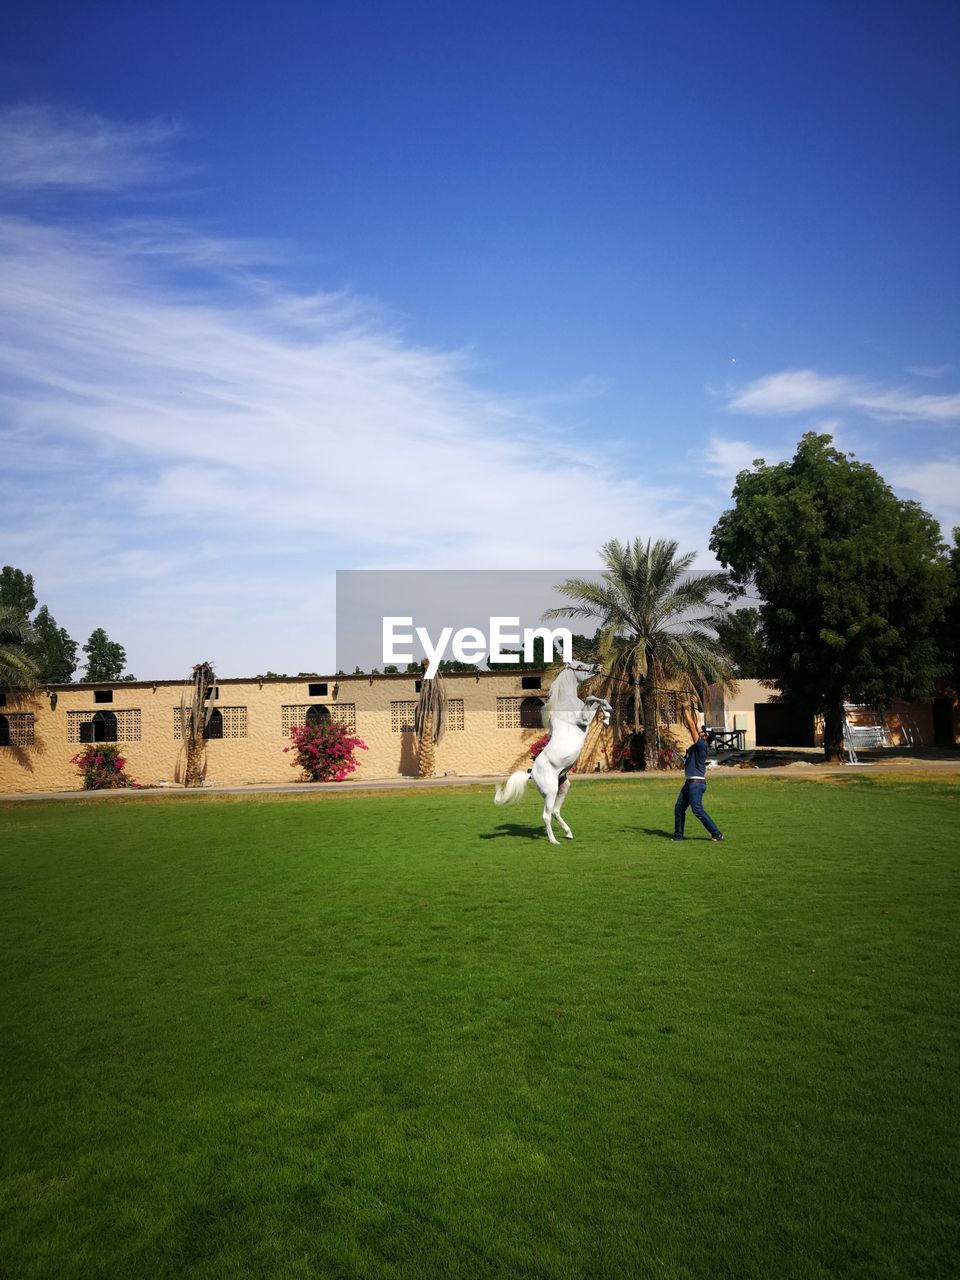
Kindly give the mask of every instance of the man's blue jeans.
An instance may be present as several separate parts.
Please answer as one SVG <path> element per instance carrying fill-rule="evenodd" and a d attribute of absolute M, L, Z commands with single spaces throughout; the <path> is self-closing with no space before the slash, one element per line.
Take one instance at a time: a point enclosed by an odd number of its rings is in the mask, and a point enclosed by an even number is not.
<path fill-rule="evenodd" d="M 688 807 L 692 809 L 694 814 L 712 836 L 720 835 L 719 830 L 703 806 L 703 798 L 707 785 L 705 781 L 687 779 L 679 794 L 675 808 L 675 836 L 683 836 L 686 811 Z"/>

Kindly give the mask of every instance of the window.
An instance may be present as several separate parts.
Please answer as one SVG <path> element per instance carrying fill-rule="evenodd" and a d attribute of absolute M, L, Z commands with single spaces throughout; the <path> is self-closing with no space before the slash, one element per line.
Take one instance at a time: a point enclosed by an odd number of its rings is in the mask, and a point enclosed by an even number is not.
<path fill-rule="evenodd" d="M 542 699 L 531 697 L 521 700 L 519 712 L 519 722 L 520 728 L 542 728 L 542 708 L 544 704 Z"/>
<path fill-rule="evenodd" d="M 447 705 L 447 728 L 451 731 L 464 731 L 464 699 L 449 699 Z"/>
<path fill-rule="evenodd" d="M 308 684 L 308 695 L 311 697 L 328 697 L 328 682 L 319 682 Z"/>
<path fill-rule="evenodd" d="M 67 742 L 72 743 L 111 742 L 133 742 L 141 740 L 141 712 L 138 707 L 114 712 L 67 711 Z M 114 736 L 102 736 L 110 733 Z"/>
<path fill-rule="evenodd" d="M 658 695 L 658 708 L 660 720 L 664 724 L 681 723 L 682 698 L 679 692 L 675 690 L 661 691 Z"/>
<path fill-rule="evenodd" d="M 305 725 L 310 726 L 316 726 L 323 722 L 331 720 L 330 710 L 326 706 L 320 705 L 313 705 L 307 709 L 304 720 Z"/>
<path fill-rule="evenodd" d="M 219 699 L 219 686 L 213 686 L 207 688 L 204 695 L 206 702 L 212 699 L 216 700 Z"/>
<path fill-rule="evenodd" d="M 31 746 L 35 744 L 34 729 L 34 713 L 17 713 L 9 712 L 0 716 L 0 747 L 11 746 Z"/>
<path fill-rule="evenodd" d="M 0 706 L 6 706 L 7 698 L 5 693 L 0 692 Z"/>
<path fill-rule="evenodd" d="M 417 702 L 411 700 L 391 701 L 391 732 L 396 733 L 411 732 L 414 728 L 414 722 Z"/>
<path fill-rule="evenodd" d="M 113 699 L 113 690 L 94 690 L 94 703 L 112 703 Z"/>
<path fill-rule="evenodd" d="M 100 711 L 93 714 L 92 718 L 79 726 L 79 742 L 84 743 L 108 742 L 113 743 L 118 742 L 117 717 L 113 712 Z"/>
<path fill-rule="evenodd" d="M 420 694 L 422 690 L 422 680 L 415 680 L 415 693 Z"/>
<path fill-rule="evenodd" d="M 204 730 L 204 740 L 214 740 L 247 738 L 247 707 L 225 707 L 214 709 L 210 714 Z"/>
<path fill-rule="evenodd" d="M 541 676 L 537 675 L 521 676 L 521 689 L 541 689 L 542 685 L 541 680 Z"/>

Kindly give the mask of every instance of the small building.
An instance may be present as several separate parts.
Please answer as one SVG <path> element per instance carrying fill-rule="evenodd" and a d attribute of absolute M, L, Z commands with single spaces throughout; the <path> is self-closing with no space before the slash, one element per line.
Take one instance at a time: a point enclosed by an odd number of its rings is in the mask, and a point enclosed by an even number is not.
<path fill-rule="evenodd" d="M 299 781 L 299 771 L 291 767 L 290 728 L 315 719 L 333 718 L 355 732 L 369 748 L 357 751 L 356 779 L 383 779 L 417 775 L 417 755 L 413 724 L 421 678 L 414 674 L 357 675 L 221 680 L 212 687 L 205 757 L 206 785 L 284 784 Z M 180 785 L 186 760 L 180 725 L 183 680 L 51 685 L 28 697 L 0 692 L 0 793 L 74 790 L 82 783 L 72 759 L 88 742 L 112 742 L 121 747 L 128 775 L 143 786 Z M 541 671 L 479 671 L 444 673 L 448 704 L 448 729 L 436 752 L 436 774 L 501 776 L 530 764 L 530 745 L 543 734 L 541 710 L 549 691 L 549 680 Z M 606 758 L 599 729 L 590 735 L 581 767 L 593 769 Z"/>

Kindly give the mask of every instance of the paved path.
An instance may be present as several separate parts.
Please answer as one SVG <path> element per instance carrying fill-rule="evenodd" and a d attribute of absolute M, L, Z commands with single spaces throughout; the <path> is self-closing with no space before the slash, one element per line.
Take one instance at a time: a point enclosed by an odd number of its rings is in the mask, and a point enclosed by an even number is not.
<path fill-rule="evenodd" d="M 320 795 L 483 786 L 491 789 L 501 778 L 493 775 L 462 775 L 429 779 L 401 778 L 347 781 L 336 783 L 263 784 L 240 786 L 207 786 L 189 790 L 176 786 L 86 792 L 82 790 L 0 794 L 0 803 L 60 800 L 113 801 L 171 798 L 195 799 L 207 796 L 274 794 Z M 881 752 L 861 753 L 869 756 L 856 765 L 822 763 L 818 752 L 813 751 L 789 763 L 748 766 L 711 766 L 710 779 L 730 778 L 752 779 L 772 776 L 808 780 L 841 774 L 898 774 L 908 777 L 920 774 L 939 776 L 960 775 L 960 749 L 940 752 L 925 751 L 909 755 L 885 756 Z M 612 780 L 633 785 L 643 785 L 652 780 L 681 781 L 679 771 L 657 773 L 597 774 L 574 775 L 577 784 L 602 785 Z"/>

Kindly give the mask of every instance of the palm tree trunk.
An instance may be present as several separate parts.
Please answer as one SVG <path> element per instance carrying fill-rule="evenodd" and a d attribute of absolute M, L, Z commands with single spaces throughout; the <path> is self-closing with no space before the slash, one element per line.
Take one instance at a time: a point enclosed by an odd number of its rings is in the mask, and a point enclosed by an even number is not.
<path fill-rule="evenodd" d="M 435 759 L 434 724 L 433 713 L 428 713 L 418 744 L 418 776 L 428 778 L 435 776 Z"/>
<path fill-rule="evenodd" d="M 648 771 L 658 769 L 658 758 L 659 736 L 657 720 L 657 705 L 656 690 L 649 681 L 645 679 L 642 690 L 641 697 L 643 709 L 644 737 L 644 768 Z"/>

